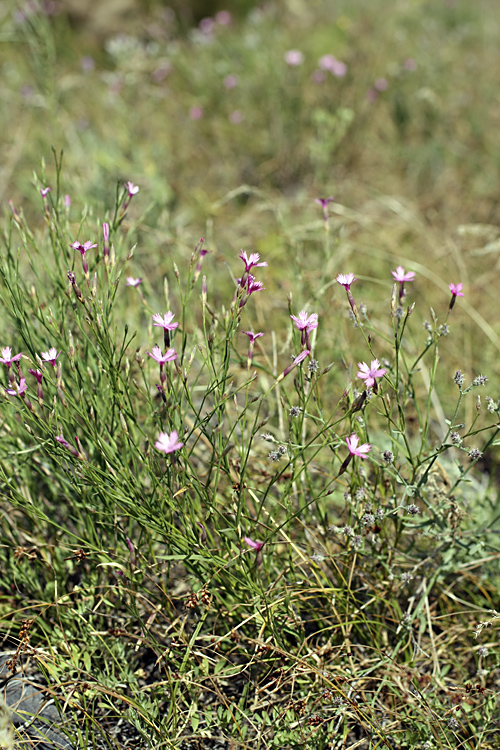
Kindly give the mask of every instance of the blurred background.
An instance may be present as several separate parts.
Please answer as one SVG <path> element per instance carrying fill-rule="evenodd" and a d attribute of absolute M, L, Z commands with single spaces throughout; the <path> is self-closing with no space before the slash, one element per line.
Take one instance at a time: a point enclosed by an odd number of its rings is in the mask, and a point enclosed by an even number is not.
<path fill-rule="evenodd" d="M 500 247 L 499 212 L 500 121 L 498 28 L 500 20 L 494 0 L 342 0 L 208 1 L 110 0 L 31 0 L 15 3 L 0 1 L 0 124 L 0 197 L 5 208 L 9 198 L 42 226 L 43 220 L 33 174 L 53 186 L 56 173 L 52 151 L 64 151 L 61 192 L 70 196 L 75 233 L 83 210 L 102 216 L 113 207 L 117 181 L 130 180 L 141 187 L 140 199 L 134 201 L 128 218 L 137 238 L 136 270 L 161 287 L 163 275 L 171 268 L 171 248 L 184 248 L 187 258 L 201 235 L 214 251 L 212 262 L 220 267 L 242 247 L 266 254 L 277 293 L 260 313 L 287 317 L 286 294 L 291 287 L 281 270 L 293 251 L 294 271 L 313 291 L 324 269 L 317 239 L 323 216 L 314 198 L 336 196 L 330 207 L 332 227 L 339 243 L 332 273 L 363 270 L 364 278 L 388 278 L 382 302 L 376 284 L 364 302 L 387 307 L 391 264 L 405 263 L 418 273 L 416 290 L 424 313 L 438 292 L 448 299 L 448 282 L 464 282 L 466 294 L 456 319 L 461 325 L 457 347 L 465 369 L 481 355 L 482 367 L 494 375 L 500 341 L 496 311 L 498 251 Z"/>

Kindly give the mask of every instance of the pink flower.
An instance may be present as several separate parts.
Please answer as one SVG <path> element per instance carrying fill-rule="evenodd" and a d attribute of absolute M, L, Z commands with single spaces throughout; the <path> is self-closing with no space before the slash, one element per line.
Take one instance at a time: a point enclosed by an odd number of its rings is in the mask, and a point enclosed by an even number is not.
<path fill-rule="evenodd" d="M 130 276 L 126 278 L 126 286 L 129 287 L 138 287 L 142 282 L 142 278 L 138 278 L 130 277 Z"/>
<path fill-rule="evenodd" d="M 12 357 L 12 352 L 11 347 L 4 347 L 1 351 L 0 363 L 5 364 L 9 369 L 13 363 L 20 360 L 22 356 L 22 352 Z"/>
<path fill-rule="evenodd" d="M 60 435 L 55 437 L 55 440 L 61 444 L 76 457 L 80 457 L 79 451 L 67 441 L 62 434 Z"/>
<path fill-rule="evenodd" d="M 43 373 L 41 372 L 37 369 L 31 369 L 31 368 L 27 371 L 35 377 L 39 385 L 40 383 L 41 385 L 43 378 Z"/>
<path fill-rule="evenodd" d="M 409 281 L 413 281 L 415 278 L 415 272 L 410 271 L 406 273 L 404 267 L 398 266 L 395 271 L 391 271 L 392 276 L 396 282 L 403 283 Z"/>
<path fill-rule="evenodd" d="M 103 234 L 104 242 L 108 242 L 109 240 L 109 223 L 105 222 L 102 225 Z"/>
<path fill-rule="evenodd" d="M 244 539 L 245 543 L 250 547 L 258 552 L 260 552 L 263 546 L 264 546 L 264 542 L 256 541 L 252 539 L 249 537 L 245 536 Z"/>
<path fill-rule="evenodd" d="M 261 332 L 259 333 L 254 333 L 250 331 L 243 331 L 241 332 L 248 336 L 250 340 L 250 344 L 254 344 L 255 340 L 260 337 L 261 337 L 265 334 Z"/>
<path fill-rule="evenodd" d="M 147 352 L 147 354 L 160 364 L 162 365 L 167 362 L 177 360 L 177 354 L 173 348 L 168 349 L 163 355 L 161 350 L 158 346 L 154 346 L 151 352 Z"/>
<path fill-rule="evenodd" d="M 10 387 L 6 389 L 6 393 L 13 396 L 17 395 L 21 396 L 27 389 L 26 381 L 24 377 L 21 377 L 19 383 L 17 383 L 14 381 L 10 383 Z"/>
<path fill-rule="evenodd" d="M 202 107 L 198 106 L 192 106 L 189 113 L 191 119 L 195 121 L 199 120 L 203 117 L 204 111 Z"/>
<path fill-rule="evenodd" d="M 230 122 L 237 125 L 242 123 L 244 119 L 244 117 L 243 113 L 239 110 L 234 110 L 234 111 L 230 113 L 229 118 Z"/>
<path fill-rule="evenodd" d="M 304 60 L 304 56 L 302 52 L 298 50 L 293 49 L 286 52 L 284 56 L 285 61 L 288 65 L 293 67 L 298 66 L 302 64 Z"/>
<path fill-rule="evenodd" d="M 249 272 L 253 267 L 267 267 L 269 263 L 260 260 L 260 253 L 251 253 L 248 257 L 245 251 L 241 250 L 238 257 L 244 261 L 245 265 L 245 272 Z"/>
<path fill-rule="evenodd" d="M 55 368 L 57 359 L 62 351 L 57 352 L 56 348 L 52 347 L 46 352 L 41 352 L 41 356 L 44 361 L 54 366 Z"/>
<path fill-rule="evenodd" d="M 346 274 L 337 274 L 336 281 L 341 285 L 348 291 L 349 291 L 352 283 L 358 279 L 355 278 L 353 273 Z"/>
<path fill-rule="evenodd" d="M 377 91 L 381 92 L 386 91 L 388 87 L 388 83 L 386 79 L 384 78 L 379 78 L 374 82 L 374 87 Z"/>
<path fill-rule="evenodd" d="M 328 54 L 321 57 L 318 62 L 318 65 L 321 70 L 331 72 L 334 76 L 339 77 L 344 77 L 347 71 L 347 67 L 345 63 L 336 59 L 332 54 Z"/>
<path fill-rule="evenodd" d="M 223 81 L 224 85 L 227 89 L 231 89 L 237 86 L 239 81 L 238 76 L 233 74 L 229 74 L 231 75 L 226 76 Z"/>
<path fill-rule="evenodd" d="M 46 197 L 51 190 L 51 188 L 49 187 L 44 188 L 40 189 L 40 193 L 42 197 Z"/>
<path fill-rule="evenodd" d="M 79 241 L 75 241 L 74 243 L 70 245 L 71 249 L 77 250 L 81 253 L 82 257 L 85 257 L 87 251 L 97 247 L 97 244 L 93 244 L 90 240 L 86 242 L 82 245 Z"/>
<path fill-rule="evenodd" d="M 159 433 L 158 439 L 155 443 L 155 448 L 159 451 L 161 451 L 167 454 L 171 453 L 178 450 L 183 447 L 184 443 L 178 441 L 178 433 L 174 430 L 170 435 L 167 433 Z"/>
<path fill-rule="evenodd" d="M 417 66 L 417 64 L 413 58 L 407 58 L 404 63 L 404 66 L 406 70 L 411 72 L 416 70 Z"/>
<path fill-rule="evenodd" d="M 298 316 L 290 315 L 291 318 L 295 323 L 298 330 L 301 331 L 307 330 L 307 333 L 309 333 L 314 329 L 318 328 L 318 314 L 313 314 L 309 315 L 305 310 L 302 310 Z"/>
<path fill-rule="evenodd" d="M 215 14 L 215 22 L 222 26 L 226 26 L 231 24 L 232 18 L 231 13 L 226 10 L 221 10 Z"/>
<path fill-rule="evenodd" d="M 334 201 L 334 197 L 330 195 L 330 197 L 326 199 L 317 198 L 316 197 L 315 202 L 319 204 L 325 209 L 330 202 Z"/>
<path fill-rule="evenodd" d="M 165 330 L 174 330 L 179 324 L 178 322 L 172 323 L 175 314 L 170 311 L 163 315 L 159 314 L 154 314 L 152 317 L 154 326 L 161 327 Z"/>
<path fill-rule="evenodd" d="M 359 441 L 359 437 L 354 432 L 351 436 L 346 438 L 346 442 L 349 452 L 351 456 L 357 456 L 364 459 L 367 458 L 367 455 L 372 448 L 371 445 L 366 443 L 361 445 L 358 448 Z"/>
<path fill-rule="evenodd" d="M 257 291 L 260 291 L 265 289 L 262 282 L 255 280 L 255 277 L 249 274 L 247 279 L 246 286 L 246 290 L 248 295 L 249 295 Z"/>
<path fill-rule="evenodd" d="M 139 186 L 135 186 L 132 182 L 128 181 L 125 184 L 126 187 L 128 192 L 129 198 L 138 193 L 140 189 Z"/>
<path fill-rule="evenodd" d="M 462 291 L 463 287 L 463 283 L 459 283 L 457 284 L 450 283 L 449 288 L 454 298 L 455 297 L 464 297 L 464 295 Z"/>
<path fill-rule="evenodd" d="M 376 383 L 375 379 L 382 377 L 386 374 L 386 368 L 381 368 L 378 359 L 376 359 L 371 361 L 370 367 L 367 363 L 363 362 L 358 363 L 359 370 L 357 374 L 357 377 L 365 380 L 365 384 L 367 388 L 371 387 Z"/>

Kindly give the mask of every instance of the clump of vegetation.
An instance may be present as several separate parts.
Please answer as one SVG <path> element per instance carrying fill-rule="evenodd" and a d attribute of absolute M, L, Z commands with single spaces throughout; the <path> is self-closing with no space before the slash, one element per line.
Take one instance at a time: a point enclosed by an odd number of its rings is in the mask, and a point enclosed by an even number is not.
<path fill-rule="evenodd" d="M 269 4 L 238 20 L 222 10 L 185 35 L 174 14 L 152 6 L 141 33 L 116 36 L 78 60 L 67 50 L 75 35 L 64 15 L 31 3 L 22 13 L 3 18 L 14 55 L 2 83 L 13 103 L 1 113 L 5 133 L 16 116 L 20 125 L 5 168 L 9 190 L 0 252 L 2 440 L 0 446 L 0 623 L 10 676 L 19 674 L 30 657 L 61 713 L 61 727 L 75 748 L 127 747 L 164 748 L 495 748 L 498 743 L 498 526 L 495 479 L 499 405 L 494 364 L 500 340 L 491 313 L 494 292 L 489 260 L 499 241 L 484 162 L 490 137 L 487 105 L 481 119 L 457 94 L 447 55 L 490 54 L 486 4 L 474 12 L 459 2 L 428 13 L 413 3 L 386 17 L 383 1 L 362 14 L 355 4 L 298 9 Z M 421 55 L 421 33 L 440 40 L 445 29 L 452 37 L 436 59 Z M 47 131 L 60 147 L 29 183 L 26 166 L 50 151 Z M 457 148 L 470 123 L 483 127 L 467 156 Z M 459 174 L 475 186 L 467 197 Z M 462 200 L 460 223 L 449 218 Z"/>

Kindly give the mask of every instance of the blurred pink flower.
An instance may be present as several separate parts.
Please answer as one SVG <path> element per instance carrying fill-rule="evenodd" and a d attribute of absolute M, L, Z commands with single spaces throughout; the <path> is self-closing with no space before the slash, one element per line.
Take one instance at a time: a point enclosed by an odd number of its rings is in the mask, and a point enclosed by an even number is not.
<path fill-rule="evenodd" d="M 85 257 L 87 251 L 97 247 L 97 244 L 94 244 L 90 241 L 86 241 L 83 245 L 78 241 L 76 241 L 69 246 L 73 249 L 77 250 L 81 253 L 82 257 Z"/>
<path fill-rule="evenodd" d="M 51 190 L 51 188 L 50 187 L 46 187 L 39 190 L 42 197 L 46 197 Z"/>
<path fill-rule="evenodd" d="M 126 278 L 126 286 L 129 287 L 135 287 L 140 286 L 138 285 L 142 283 L 142 278 L 138 278 L 130 277 L 130 276 Z"/>
<path fill-rule="evenodd" d="M 244 121 L 244 116 L 240 110 L 235 110 L 229 115 L 229 119 L 232 124 L 240 124 Z"/>
<path fill-rule="evenodd" d="M 320 84 L 324 82 L 326 78 L 325 74 L 323 71 L 319 70 L 315 70 L 312 75 L 312 79 L 315 83 Z"/>
<path fill-rule="evenodd" d="M 388 83 L 386 79 L 382 77 L 376 80 L 374 84 L 374 88 L 378 91 L 381 92 L 386 91 L 388 87 Z"/>
<path fill-rule="evenodd" d="M 225 77 L 223 82 L 226 89 L 231 89 L 237 86 L 239 82 L 239 79 L 237 75 L 231 74 Z"/>
<path fill-rule="evenodd" d="M 284 60 L 288 65 L 293 67 L 300 66 L 304 60 L 304 56 L 302 52 L 295 49 L 293 49 L 286 52 L 284 56 Z"/>
<path fill-rule="evenodd" d="M 366 444 L 359 445 L 359 438 L 355 432 L 351 436 L 346 438 L 346 442 L 349 452 L 351 456 L 357 456 L 364 459 L 367 458 L 367 455 L 372 448 L 370 444 L 364 443 Z"/>
<path fill-rule="evenodd" d="M 222 26 L 226 26 L 231 24 L 232 20 L 232 16 L 230 12 L 226 10 L 222 10 L 217 12 L 215 16 L 215 22 Z"/>
<path fill-rule="evenodd" d="M 138 193 L 140 189 L 139 186 L 135 186 L 132 182 L 129 181 L 125 183 L 129 196 L 130 197 Z"/>
<path fill-rule="evenodd" d="M 184 443 L 178 441 L 178 433 L 174 430 L 170 435 L 167 433 L 159 433 L 157 441 L 155 443 L 155 447 L 157 450 L 168 454 L 178 450 L 183 447 Z"/>
<path fill-rule="evenodd" d="M 376 359 L 371 361 L 370 367 L 367 363 L 363 362 L 358 363 L 359 370 L 357 374 L 357 377 L 365 380 L 365 384 L 368 389 L 376 383 L 375 379 L 382 377 L 386 374 L 386 368 L 381 368 L 378 359 Z"/>
<path fill-rule="evenodd" d="M 417 66 L 417 65 L 416 61 L 412 58 L 407 58 L 404 63 L 404 66 L 406 70 L 411 72 L 416 70 Z"/>
<path fill-rule="evenodd" d="M 203 33 L 208 35 L 213 32 L 215 26 L 215 22 L 213 18 L 209 17 L 206 17 L 201 20 L 199 24 L 199 28 Z"/>
<path fill-rule="evenodd" d="M 199 120 L 203 117 L 204 111 L 202 107 L 198 106 L 192 106 L 189 113 L 191 119 L 195 121 Z"/>
<path fill-rule="evenodd" d="M 328 54 L 321 57 L 318 62 L 318 65 L 321 70 L 331 72 L 334 76 L 339 77 L 344 77 L 347 71 L 347 67 L 345 63 L 338 60 L 333 54 Z"/>

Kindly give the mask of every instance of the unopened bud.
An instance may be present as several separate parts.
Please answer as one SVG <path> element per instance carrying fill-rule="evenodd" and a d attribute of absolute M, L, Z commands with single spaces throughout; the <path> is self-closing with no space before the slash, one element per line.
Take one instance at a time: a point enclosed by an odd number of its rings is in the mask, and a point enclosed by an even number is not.
<path fill-rule="evenodd" d="M 124 432 L 128 437 L 129 433 L 127 423 L 124 416 L 122 412 L 120 412 L 120 421 Z"/>
<path fill-rule="evenodd" d="M 477 412 L 480 412 L 481 410 L 481 398 L 479 394 L 477 397 L 476 404 L 476 408 Z"/>

